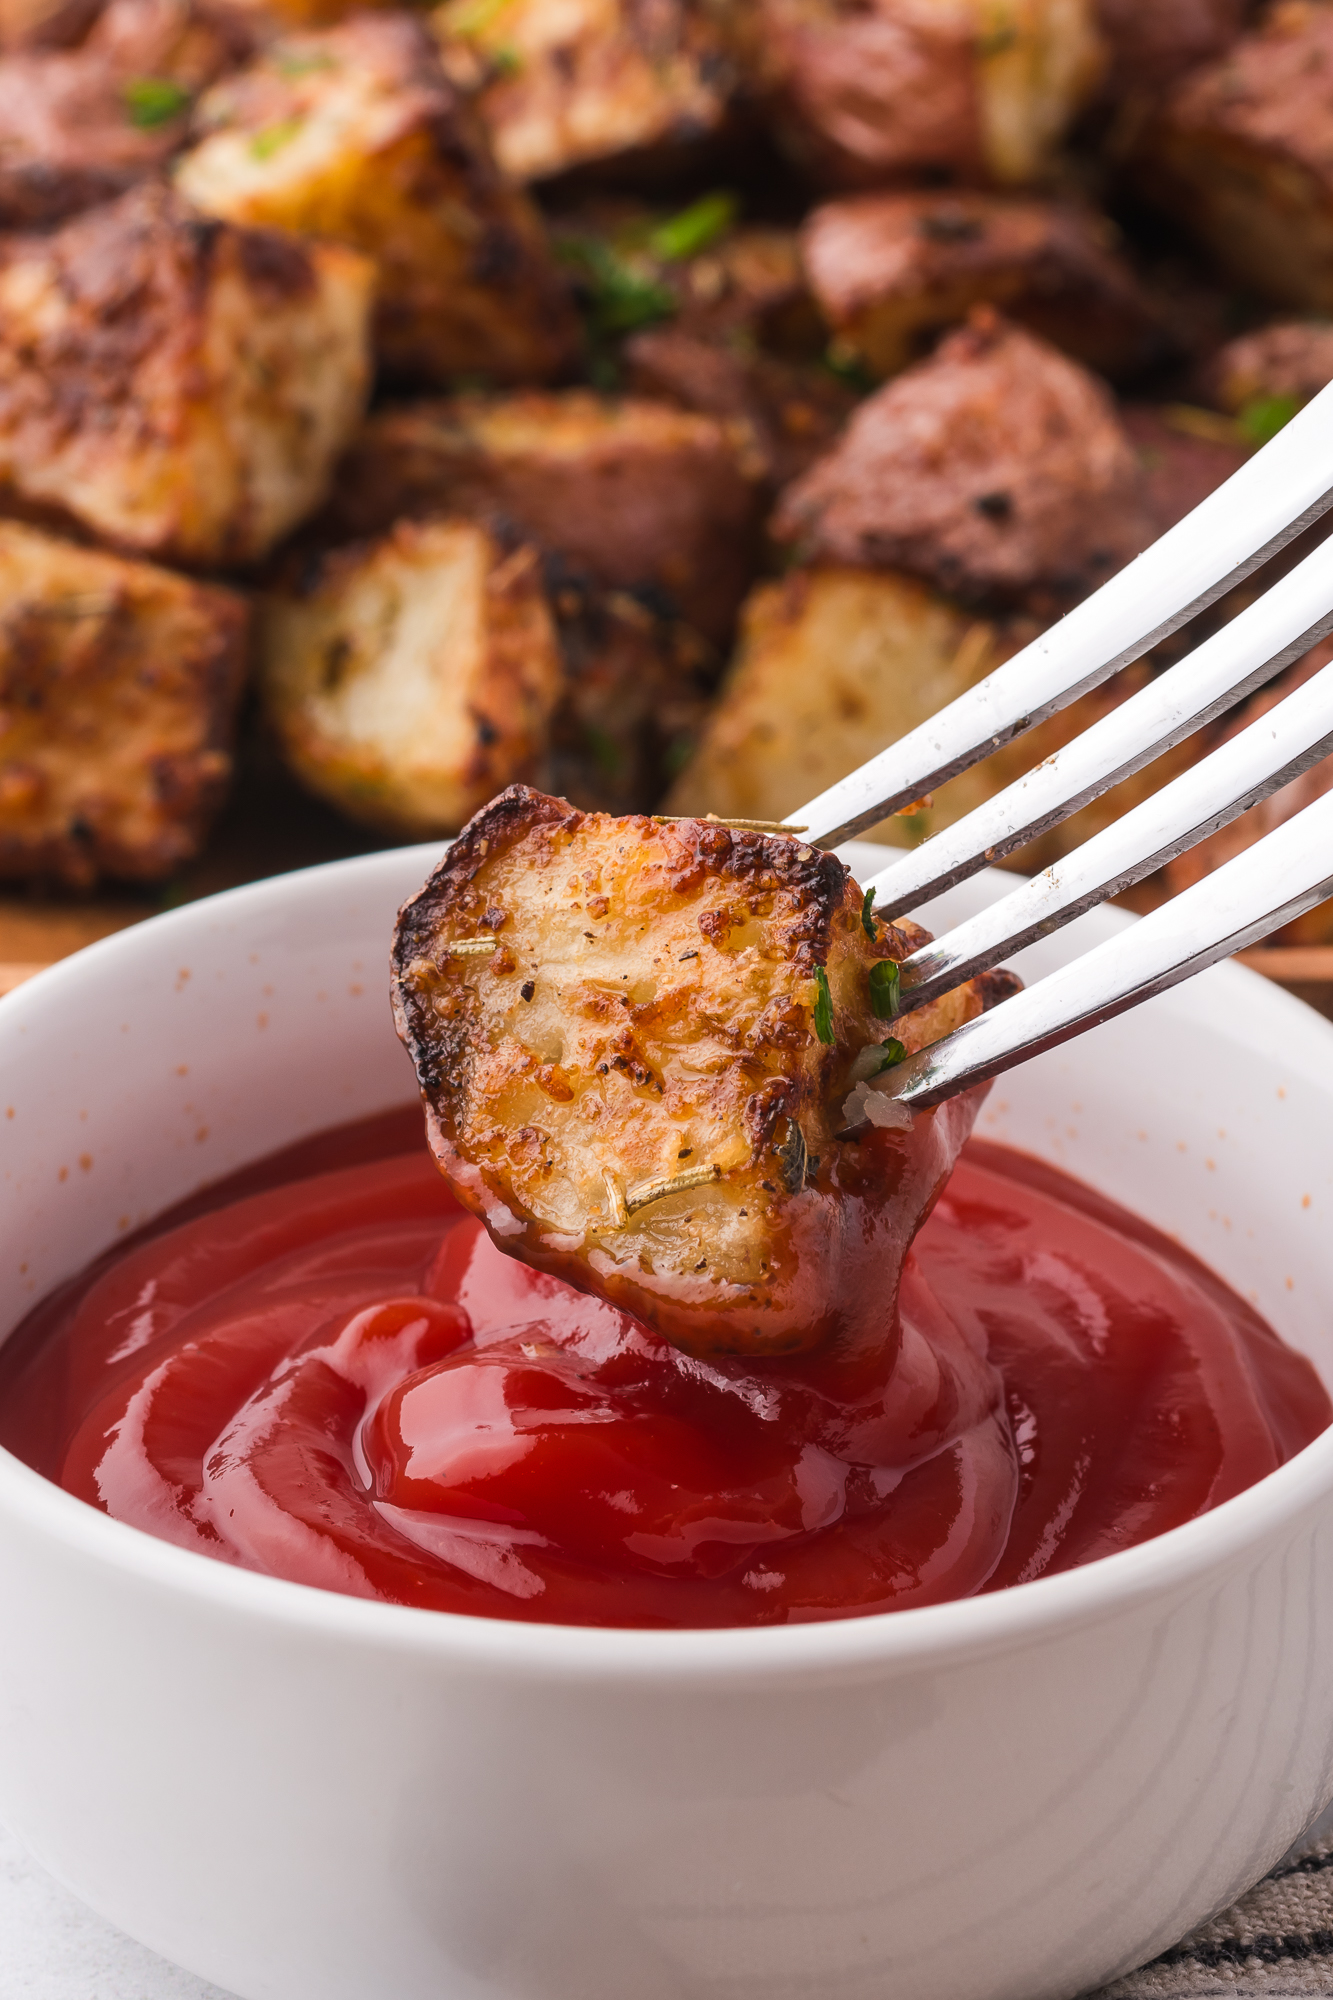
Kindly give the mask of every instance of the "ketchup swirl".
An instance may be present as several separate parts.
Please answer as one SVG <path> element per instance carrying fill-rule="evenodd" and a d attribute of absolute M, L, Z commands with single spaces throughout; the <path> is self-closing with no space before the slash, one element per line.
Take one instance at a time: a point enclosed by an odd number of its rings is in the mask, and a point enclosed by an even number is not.
<path fill-rule="evenodd" d="M 906 1263 L 896 1323 L 886 1302 L 884 1340 L 859 1352 L 766 1361 L 689 1358 L 617 1308 L 504 1256 L 453 1200 L 430 1161 L 395 1118 L 322 1141 L 214 1193 L 211 1204 L 108 1259 L 40 1308 L 0 1354 L 0 1442 L 92 1505 L 186 1548 L 299 1582 L 397 1603 L 510 1618 L 636 1626 L 720 1626 L 824 1619 L 939 1601 L 1065 1568 L 1164 1531 L 1250 1485 L 1319 1433 L 1333 1413 L 1314 1372 L 1212 1274 L 1164 1238 L 1063 1175 L 996 1147 L 972 1142 Z"/>

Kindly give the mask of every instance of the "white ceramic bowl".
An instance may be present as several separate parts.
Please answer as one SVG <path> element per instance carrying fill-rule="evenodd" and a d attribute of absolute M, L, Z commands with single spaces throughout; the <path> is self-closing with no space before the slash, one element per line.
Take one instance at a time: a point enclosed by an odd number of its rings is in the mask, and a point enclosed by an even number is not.
<path fill-rule="evenodd" d="M 977 1600 L 792 1629 L 652 1633 L 512 1624 L 393 1608 L 287 1584 L 213 1563 L 105 1518 L 0 1453 L 0 1810 L 53 1872 L 124 1930 L 249 2000 L 954 2000 L 1033 2000 L 1076 1994 L 1149 1957 L 1262 1873 L 1333 1793 L 1333 1432 L 1255 1488 L 1161 1539 L 1079 1570 Z M 197 1186 L 310 1131 L 408 1099 L 411 1075 L 389 1025 L 384 961 L 394 906 L 424 878 L 432 853 L 417 848 L 280 878 L 157 919 L 70 959 L 0 1003 L 3 1327 L 122 1232 Z M 1000 1082 L 982 1128 L 1068 1168 L 1178 1235 L 1244 1292 L 1333 1379 L 1333 1028 L 1251 975 L 1226 967 Z M 1038 970 L 1125 920 L 1103 913 L 1033 954 Z M 954 895 L 955 909 L 995 894 L 995 879 Z"/>

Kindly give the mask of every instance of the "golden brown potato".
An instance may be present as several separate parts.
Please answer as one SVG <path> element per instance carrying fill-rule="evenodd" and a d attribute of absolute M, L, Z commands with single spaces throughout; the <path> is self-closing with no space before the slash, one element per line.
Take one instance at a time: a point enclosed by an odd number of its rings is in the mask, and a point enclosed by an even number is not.
<path fill-rule="evenodd" d="M 304 783 L 358 820 L 389 831 L 423 838 L 456 831 L 479 805 L 518 776 L 531 775 L 544 756 L 550 720 L 562 690 L 562 667 L 552 620 L 541 586 L 540 559 L 530 544 L 506 550 L 483 528 L 463 520 L 403 522 L 380 541 L 329 553 L 294 586 L 268 595 L 257 623 L 260 672 L 265 704 L 289 762 Z"/>
<path fill-rule="evenodd" d="M 81 47 L 69 50 L 40 50 L 0 59 L 0 227 L 46 226 L 120 193 L 139 180 L 156 173 L 184 141 L 195 94 L 246 53 L 246 38 L 235 22 L 210 15 L 190 0 L 112 0 Z"/>
<path fill-rule="evenodd" d="M 977 193 L 873 193 L 829 202 L 809 215 L 801 238 L 812 290 L 843 356 L 883 378 L 919 359 L 943 328 L 966 318 L 972 306 L 988 302 L 1075 358 L 1109 376 L 1138 373 L 1163 351 L 1163 330 L 1129 267 L 1113 250 L 1111 225 L 1089 212 L 1050 202 Z"/>
<path fill-rule="evenodd" d="M 1230 275 L 1248 288 L 1285 304 L 1327 311 L 1333 303 L 1333 8 L 1307 0 L 1283 0 L 1255 31 L 1238 40 L 1222 59 L 1190 74 L 1179 84 L 1144 128 L 1138 147 L 1138 181 L 1145 195 L 1181 219 Z"/>
<path fill-rule="evenodd" d="M 1333 324 L 1325 321 L 1278 322 L 1232 340 L 1212 358 L 1204 374 L 1204 391 L 1216 407 L 1235 415 L 1268 420 L 1274 425 L 1310 400 L 1333 379 Z"/>
<path fill-rule="evenodd" d="M 739 44 L 758 87 L 771 102 L 781 136 L 798 159 L 832 185 L 861 186 L 925 174 L 1009 184 L 1022 184 L 1040 176 L 1072 119 L 1095 89 L 1102 65 L 1091 0 L 875 0 L 852 6 L 845 0 L 757 0 L 739 29 Z"/>
<path fill-rule="evenodd" d="M 445 511 L 504 521 L 610 589 L 645 592 L 666 615 L 679 615 L 711 640 L 725 642 L 753 572 L 757 487 L 742 463 L 741 445 L 722 425 L 703 417 L 639 399 L 606 399 L 580 389 L 561 393 L 473 396 L 383 409 L 368 420 L 340 469 L 331 518 L 335 532 L 371 534 L 404 515 Z"/>
<path fill-rule="evenodd" d="M 260 557 L 323 498 L 335 459 L 358 422 L 369 384 L 368 325 L 374 269 L 352 250 L 198 218 L 164 187 L 148 184 L 42 238 L 11 239 L 0 259 L 0 481 L 25 505 L 58 511 L 125 548 L 208 567 Z"/>
<path fill-rule="evenodd" d="M 1027 621 L 977 621 L 909 576 L 821 567 L 758 586 L 747 603 L 737 657 L 720 698 L 705 723 L 697 754 L 668 795 L 667 811 L 769 820 L 799 819 L 800 807 L 971 687 L 1037 634 Z M 1050 755 L 1146 683 L 1151 669 L 1137 665 L 954 779 L 913 811 L 882 822 L 867 838 L 908 847 L 957 820 Z M 1182 769 L 1193 750 L 1186 744 L 1021 851 L 1015 865 L 1031 871 L 1048 865 Z"/>
<path fill-rule="evenodd" d="M 93 551 L 11 522 L 0 523 L 0 878 L 44 877 L 87 888 L 100 877 L 161 879 L 196 853 L 230 777 L 233 718 L 244 670 L 246 609 L 233 593 L 195 583 L 150 565 Z"/>
<path fill-rule="evenodd" d="M 910 570 L 971 601 L 1036 602 L 1035 593 L 1049 594 L 1053 606 L 1081 594 L 1123 565 L 1147 540 L 1136 459 L 1105 387 L 1056 350 L 980 307 L 967 327 L 948 337 L 933 356 L 889 382 L 856 410 L 838 447 L 785 492 L 772 525 L 779 538 L 799 545 L 807 560 Z"/>
<path fill-rule="evenodd" d="M 478 814 L 400 918 L 393 953 L 398 1028 L 416 1060 L 434 1152 L 453 1189 L 510 1254 L 580 1282 L 694 1353 L 788 1353 L 882 1329 L 908 1243 L 970 1126 L 978 1097 L 917 1118 L 875 1089 L 899 1051 L 925 1045 L 982 1009 L 980 981 L 896 1020 L 896 962 L 922 934 L 863 918 L 861 893 L 838 860 L 793 840 L 704 823 L 581 814 L 562 801 L 516 786 Z"/>
<path fill-rule="evenodd" d="M 468 0 L 446 0 L 433 17 L 450 71 L 466 88 L 478 90 L 478 104 L 502 170 L 517 182 L 540 180 L 592 162 L 608 162 L 685 145 L 719 128 L 725 113 L 731 79 L 722 44 L 697 0 L 563 0 L 503 0 L 497 5 Z"/>
<path fill-rule="evenodd" d="M 389 371 L 437 384 L 466 373 L 505 382 L 550 380 L 567 370 L 579 350 L 579 329 L 573 304 L 530 200 L 502 181 L 471 111 L 445 76 L 427 27 L 407 13 L 383 14 L 272 43 L 251 66 L 214 87 L 197 108 L 196 128 L 205 135 L 176 167 L 176 186 L 197 208 L 239 224 L 276 227 L 346 243 L 374 258 L 377 272 L 376 346 Z"/>

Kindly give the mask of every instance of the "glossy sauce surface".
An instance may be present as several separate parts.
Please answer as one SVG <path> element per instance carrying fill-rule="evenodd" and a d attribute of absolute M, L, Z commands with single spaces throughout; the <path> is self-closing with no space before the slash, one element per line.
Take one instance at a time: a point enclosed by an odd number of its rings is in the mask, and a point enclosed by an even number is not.
<path fill-rule="evenodd" d="M 1165 1238 L 1066 1177 L 1018 1154 L 973 1141 L 917 1240 L 903 1279 L 900 1329 L 854 1360 L 831 1353 L 768 1362 L 692 1360 L 610 1305 L 505 1257 L 455 1204 L 421 1144 L 416 1110 L 313 1140 L 200 1198 L 48 1300 L 0 1351 L 0 1443 L 69 1490 L 120 1519 L 202 1553 L 305 1583 L 393 1602 L 504 1617 L 647 1627 L 776 1623 L 855 1615 L 970 1594 L 1079 1564 L 1172 1527 L 1252 1484 L 1323 1430 L 1333 1412 L 1312 1370 L 1222 1283 Z"/>

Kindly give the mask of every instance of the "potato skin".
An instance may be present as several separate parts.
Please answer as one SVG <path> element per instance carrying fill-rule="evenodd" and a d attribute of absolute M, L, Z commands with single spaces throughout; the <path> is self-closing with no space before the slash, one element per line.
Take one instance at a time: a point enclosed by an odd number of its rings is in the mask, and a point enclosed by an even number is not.
<path fill-rule="evenodd" d="M 1036 5 L 979 4 L 979 0 L 875 0 L 852 8 L 837 0 L 757 0 L 752 21 L 738 27 L 738 42 L 791 154 L 827 186 L 858 187 L 921 178 L 1019 185 L 1040 177 L 1068 124 L 1096 87 L 1103 62 L 1089 0 L 1036 0 Z"/>
<path fill-rule="evenodd" d="M 1106 85 L 1108 96 L 1117 97 L 1157 93 L 1197 66 L 1216 59 L 1242 34 L 1248 9 L 1246 0 L 1126 0 L 1096 0 L 1096 22 L 1109 51 L 1110 62 Z"/>
<path fill-rule="evenodd" d="M 1147 122 L 1137 146 L 1137 180 L 1145 196 L 1175 215 L 1198 237 L 1225 272 L 1248 288 L 1281 304 L 1326 311 L 1333 307 L 1333 30 L 1333 10 L 1304 0 L 1283 0 L 1256 30 L 1236 41 L 1223 58 L 1186 76 Z"/>
<path fill-rule="evenodd" d="M 78 49 L 32 50 L 0 61 L 0 228 L 47 227 L 99 202 L 112 199 L 138 181 L 159 171 L 186 138 L 191 100 L 203 87 L 248 52 L 248 38 L 237 21 L 204 13 L 188 0 L 112 0 Z M 145 81 L 178 88 L 181 103 L 173 116 L 158 116 L 150 99 L 146 115 L 137 113 L 134 93 Z"/>
<path fill-rule="evenodd" d="M 259 670 L 266 709 L 292 768 L 308 787 L 362 822 L 401 836 L 427 837 L 455 832 L 482 803 L 517 776 L 530 775 L 545 759 L 550 721 L 563 689 L 562 662 L 534 548 L 505 548 L 476 523 L 444 519 L 401 523 L 379 541 L 329 552 L 261 602 L 258 635 Z"/>
<path fill-rule="evenodd" d="M 369 418 L 342 464 L 329 520 L 333 534 L 371 534 L 404 515 L 447 511 L 504 522 L 606 588 L 645 593 L 715 643 L 725 643 L 755 566 L 760 474 L 744 462 L 742 441 L 708 418 L 635 398 L 609 399 L 583 390 L 456 398 L 383 409 Z"/>
<path fill-rule="evenodd" d="M 1303 406 L 1333 379 L 1333 324 L 1310 321 L 1284 321 L 1265 326 L 1225 344 L 1203 370 L 1202 391 L 1218 409 L 1239 415 L 1249 405 L 1275 399 Z"/>
<path fill-rule="evenodd" d="M 160 880 L 195 855 L 230 778 L 233 723 L 245 667 L 247 611 L 240 597 L 145 564 L 77 546 L 12 522 L 0 522 L 0 878 L 41 878 L 86 889 L 102 878 Z"/>
<path fill-rule="evenodd" d="M 889 1032 L 870 1006 L 869 968 L 905 954 L 920 937 L 913 927 L 862 926 L 860 892 L 837 860 L 793 840 L 732 831 L 712 823 L 587 815 L 519 785 L 483 809 L 400 914 L 393 951 L 395 1020 L 418 1068 L 433 1151 L 451 1186 L 507 1252 L 597 1292 L 691 1353 L 795 1353 L 834 1342 L 848 1357 L 881 1338 L 909 1240 L 940 1190 L 984 1092 L 971 1093 L 897 1131 L 875 1126 L 842 1137 L 852 1062 Z M 893 1032 L 915 1048 L 982 1010 L 986 994 L 978 983 L 894 1024 Z M 653 1185 L 698 1163 L 715 1177 L 662 1194 Z M 830 991 L 829 1042 L 815 1032 L 820 969 Z M 455 956 L 449 946 L 478 936 L 497 940 L 490 954 Z"/>
<path fill-rule="evenodd" d="M 1054 349 L 981 307 L 967 326 L 946 339 L 933 356 L 886 384 L 857 409 L 838 447 L 784 493 L 772 525 L 778 539 L 796 544 L 807 561 L 909 570 L 970 602 L 1021 604 L 1045 593 L 1044 610 L 1074 599 L 1123 565 L 1149 539 L 1139 497 L 1138 465 L 1105 387 Z"/>
<path fill-rule="evenodd" d="M 878 193 L 835 200 L 813 210 L 802 229 L 802 255 L 814 294 L 841 352 L 883 378 L 918 359 L 942 329 L 964 319 L 973 306 L 988 303 L 1091 368 L 1111 376 L 1134 375 L 1161 355 L 1163 330 L 1128 266 L 1111 248 L 1112 231 L 1104 219 L 1070 205 L 960 191 L 949 193 Z"/>
<path fill-rule="evenodd" d="M 368 323 L 373 271 L 364 259 L 336 244 L 303 244 L 275 232 L 242 230 L 197 216 L 166 188 L 147 184 L 41 238 L 11 238 L 0 257 L 0 479 L 21 503 L 63 514 L 120 547 L 206 568 L 261 557 L 322 499 L 338 454 L 359 419 L 369 384 Z"/>
<path fill-rule="evenodd" d="M 544 180 L 594 163 L 619 164 L 684 149 L 722 125 L 732 81 L 723 43 L 699 0 L 562 0 L 507 0 L 503 8 L 481 19 L 469 0 L 447 0 L 432 17 L 451 73 L 477 94 L 478 107 L 502 170 L 515 182 Z"/>
<path fill-rule="evenodd" d="M 376 348 L 390 372 L 437 385 L 465 373 L 503 382 L 552 380 L 567 372 L 579 354 L 580 330 L 567 283 L 555 263 L 536 210 L 496 169 L 475 115 L 443 73 L 435 43 L 421 20 L 404 13 L 384 13 L 272 43 L 250 67 L 210 90 L 195 114 L 199 141 L 175 169 L 176 186 L 197 208 L 236 223 L 281 228 L 343 242 L 373 258 L 377 269 Z"/>

